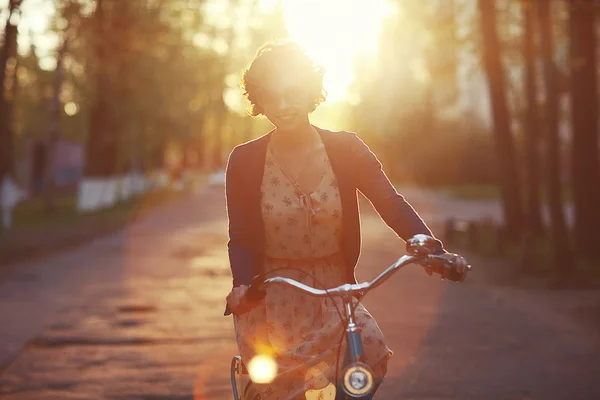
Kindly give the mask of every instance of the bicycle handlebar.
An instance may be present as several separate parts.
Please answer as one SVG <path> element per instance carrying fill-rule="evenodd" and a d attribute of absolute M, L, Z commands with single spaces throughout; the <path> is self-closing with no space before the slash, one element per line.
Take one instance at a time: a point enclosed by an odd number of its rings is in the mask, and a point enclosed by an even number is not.
<path fill-rule="evenodd" d="M 352 295 L 376 288 L 387 280 L 393 273 L 405 266 L 412 263 L 420 263 L 427 264 L 427 261 L 435 260 L 442 261 L 442 265 L 441 269 L 429 266 L 427 266 L 450 280 L 457 281 L 461 279 L 462 275 L 457 273 L 454 265 L 450 265 L 447 260 L 440 255 L 427 254 L 426 252 L 418 252 L 413 250 L 414 255 L 405 255 L 400 258 L 372 280 L 373 281 L 354 284 L 345 284 L 329 289 L 317 289 L 292 279 L 283 277 L 273 277 L 265 279 L 263 275 L 256 275 L 246 293 L 247 299 L 251 301 L 258 301 L 264 297 L 264 292 L 262 289 L 266 286 L 275 283 L 282 283 L 296 288 L 310 295 L 318 297 Z M 468 268 L 470 271 L 471 267 L 469 264 Z"/>

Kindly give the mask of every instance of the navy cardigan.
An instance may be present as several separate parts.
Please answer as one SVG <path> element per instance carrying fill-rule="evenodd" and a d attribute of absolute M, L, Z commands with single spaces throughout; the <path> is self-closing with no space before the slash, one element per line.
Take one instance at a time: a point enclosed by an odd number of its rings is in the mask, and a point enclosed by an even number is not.
<path fill-rule="evenodd" d="M 315 127 L 320 135 L 338 183 L 342 208 L 342 249 L 346 263 L 346 278 L 348 283 L 356 283 L 354 271 L 360 254 L 361 240 L 357 190 L 367 197 L 388 226 L 405 240 L 416 234 L 434 235 L 415 211 L 395 189 L 383 171 L 380 162 L 369 148 L 354 132 L 334 132 Z M 260 201 L 260 189 L 262 181 L 268 141 L 273 131 L 259 138 L 235 147 L 229 156 L 226 172 L 226 198 L 229 223 L 229 234 L 228 251 L 234 286 L 249 285 L 255 275 L 262 272 L 265 238 Z M 439 254 L 444 252 L 442 243 L 437 239 Z M 227 307 L 224 315 L 232 314 Z"/>

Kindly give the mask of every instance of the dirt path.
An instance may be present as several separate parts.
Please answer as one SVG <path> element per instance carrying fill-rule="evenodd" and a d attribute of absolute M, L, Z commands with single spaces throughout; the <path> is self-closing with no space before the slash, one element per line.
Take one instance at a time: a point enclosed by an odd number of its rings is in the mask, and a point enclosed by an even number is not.
<path fill-rule="evenodd" d="M 226 229 L 222 189 L 213 188 L 167 206 L 127 230 L 47 260 L 15 266 L 0 284 L 0 312 L 3 322 L 0 334 L 0 398 L 9 400 L 48 399 L 230 399 L 229 361 L 236 352 L 230 318 L 222 317 L 223 299 L 231 284 L 226 258 Z M 600 298 L 598 292 L 535 292 L 492 286 L 475 273 L 469 281 L 461 285 L 442 282 L 415 268 L 400 272 L 364 301 L 379 323 L 394 354 L 389 366 L 390 376 L 381 389 L 381 399 L 599 399 L 600 343 L 592 325 L 564 310 L 587 306 Z M 370 211 L 363 214 L 364 246 L 358 277 L 369 279 L 403 253 L 404 245 Z M 407 195 L 419 211 L 430 201 Z M 483 269 L 480 259 L 473 267 Z M 424 210 L 425 219 L 434 209 Z"/>

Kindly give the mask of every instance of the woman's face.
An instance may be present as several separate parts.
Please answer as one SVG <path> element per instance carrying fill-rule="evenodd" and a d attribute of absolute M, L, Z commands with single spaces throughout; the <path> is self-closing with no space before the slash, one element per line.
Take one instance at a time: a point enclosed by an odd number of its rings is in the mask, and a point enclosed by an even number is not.
<path fill-rule="evenodd" d="M 283 73 L 270 77 L 266 82 L 260 97 L 260 104 L 263 110 L 263 114 L 281 131 L 294 131 L 302 125 L 308 123 L 308 106 L 307 91 L 302 85 L 296 74 L 290 73 Z"/>

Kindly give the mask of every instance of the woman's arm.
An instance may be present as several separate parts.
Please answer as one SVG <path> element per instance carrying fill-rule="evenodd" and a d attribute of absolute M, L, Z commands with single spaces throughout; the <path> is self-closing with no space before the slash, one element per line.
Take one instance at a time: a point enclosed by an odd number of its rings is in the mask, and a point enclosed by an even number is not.
<path fill-rule="evenodd" d="M 252 203 L 248 198 L 248 192 L 246 189 L 246 182 L 242 174 L 243 160 L 239 153 L 240 149 L 236 147 L 229 156 L 226 170 L 225 185 L 227 212 L 229 224 L 229 232 L 228 251 L 231 269 L 233 277 L 233 286 L 249 285 L 257 270 L 257 266 L 258 258 L 251 245 L 254 232 L 252 232 Z"/>
<path fill-rule="evenodd" d="M 402 239 L 406 240 L 417 234 L 426 234 L 434 237 L 431 231 L 413 208 L 396 190 L 387 177 L 382 169 L 382 165 L 370 148 L 354 133 L 351 140 L 353 153 L 356 158 L 356 165 L 357 187 L 371 202 L 386 224 L 396 232 Z M 437 254 L 446 253 L 441 242 L 437 240 Z"/>

